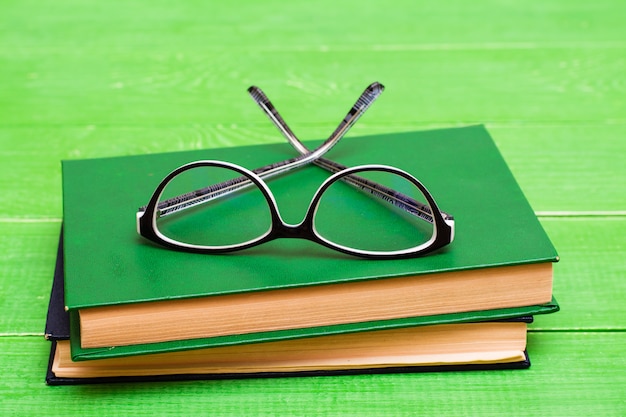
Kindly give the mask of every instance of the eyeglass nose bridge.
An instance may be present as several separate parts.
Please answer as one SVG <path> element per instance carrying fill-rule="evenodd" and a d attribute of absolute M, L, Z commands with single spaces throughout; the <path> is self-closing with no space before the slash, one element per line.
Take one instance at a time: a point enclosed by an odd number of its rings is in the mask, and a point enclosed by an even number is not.
<path fill-rule="evenodd" d="M 265 197 L 269 208 L 271 219 L 271 229 L 268 235 L 262 239 L 265 242 L 277 239 L 285 238 L 290 239 L 302 239 L 311 241 L 321 243 L 314 229 L 315 198 L 311 201 L 303 219 L 298 223 L 287 223 L 282 217 L 278 205 L 270 191 Z"/>
<path fill-rule="evenodd" d="M 288 224 L 283 221 L 275 222 L 273 228 L 272 232 L 269 237 L 273 239 L 278 238 L 283 238 L 304 239 L 318 241 L 312 237 L 314 233 L 311 219 L 308 217 L 298 224 Z"/>

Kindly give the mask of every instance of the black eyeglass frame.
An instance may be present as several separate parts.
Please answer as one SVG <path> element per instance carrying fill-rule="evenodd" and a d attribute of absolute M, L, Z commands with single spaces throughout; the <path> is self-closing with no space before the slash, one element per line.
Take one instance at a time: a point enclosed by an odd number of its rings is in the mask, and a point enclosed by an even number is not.
<path fill-rule="evenodd" d="M 454 220 L 445 219 L 430 193 L 422 183 L 409 173 L 398 168 L 384 165 L 364 165 L 347 168 L 332 175 L 323 182 L 312 198 L 303 221 L 297 225 L 288 224 L 282 219 L 275 199 L 271 191 L 263 179 L 252 171 L 233 163 L 223 161 L 203 160 L 189 163 L 176 169 L 166 176 L 156 188 L 144 211 L 137 214 L 137 225 L 139 234 L 149 240 L 171 249 L 204 254 L 214 254 L 238 251 L 249 248 L 280 238 L 292 238 L 305 239 L 346 254 L 372 259 L 399 259 L 415 257 L 434 251 L 450 243 L 454 236 Z M 417 187 L 425 197 L 430 207 L 434 231 L 430 240 L 415 247 L 401 250 L 387 251 L 369 251 L 349 247 L 335 243 L 321 235 L 315 228 L 315 216 L 322 195 L 331 185 L 347 176 L 365 171 L 382 171 L 401 176 Z M 195 245 L 174 240 L 160 233 L 156 222 L 159 215 L 159 201 L 164 190 L 171 180 L 185 171 L 200 167 L 217 167 L 230 169 L 245 177 L 260 190 L 267 202 L 271 218 L 271 225 L 267 232 L 258 237 L 242 243 L 222 246 L 207 246 Z"/>

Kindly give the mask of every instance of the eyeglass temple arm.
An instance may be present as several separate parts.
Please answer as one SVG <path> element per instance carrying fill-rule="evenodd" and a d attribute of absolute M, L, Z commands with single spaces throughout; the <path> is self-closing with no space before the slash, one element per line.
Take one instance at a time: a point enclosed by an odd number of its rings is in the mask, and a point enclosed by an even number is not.
<path fill-rule="evenodd" d="M 374 82 L 367 87 L 330 137 L 343 137 L 348 131 L 371 105 L 374 101 L 384 90 L 384 86 L 378 82 Z M 273 105 L 269 100 L 265 94 L 259 87 L 251 86 L 248 91 L 253 99 L 262 109 L 274 124 L 301 154 L 305 154 L 311 152 L 296 137 Z"/>
<path fill-rule="evenodd" d="M 355 175 L 349 175 L 341 179 L 357 187 L 393 204 L 402 209 L 423 219 L 432 223 L 433 221 L 432 214 L 430 208 L 422 203 L 394 190 L 382 185 Z M 259 87 L 251 87 L 249 91 L 252 97 L 259 106 L 285 137 L 292 146 L 301 154 L 305 154 L 311 151 L 298 139 L 288 126 L 269 99 Z M 321 157 L 313 161 L 313 163 L 331 172 L 337 172 L 348 168 L 343 165 Z M 374 83 L 367 88 L 378 88 L 381 92 L 385 88 L 379 83 Z M 343 131 L 343 135 L 347 131 L 356 120 L 354 120 Z M 453 218 L 449 215 L 442 212 L 442 215 L 446 218 Z M 345 123 L 341 123 L 340 128 Z"/>
<path fill-rule="evenodd" d="M 367 87 L 360 96 L 334 132 L 322 145 L 312 151 L 307 149 L 300 156 L 276 163 L 264 166 L 252 171 L 263 178 L 269 178 L 313 162 L 331 149 L 370 106 L 373 102 L 382 92 L 384 87 L 377 82 Z M 216 184 L 178 196 L 163 201 L 158 204 L 159 214 L 163 216 L 200 204 L 250 186 L 252 182 L 245 177 L 239 177 L 222 183 Z M 255 91 L 262 91 L 257 87 L 252 86 L 248 90 L 252 96 Z M 141 211 L 146 208 L 142 206 Z"/>

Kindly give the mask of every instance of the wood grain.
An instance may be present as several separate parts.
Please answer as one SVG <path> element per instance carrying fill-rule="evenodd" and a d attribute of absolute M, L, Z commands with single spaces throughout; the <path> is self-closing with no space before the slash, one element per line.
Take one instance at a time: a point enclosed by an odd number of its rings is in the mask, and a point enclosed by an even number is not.
<path fill-rule="evenodd" d="M 78 0 L 65 0 L 61 5 L 52 1 L 24 0 L 5 8 L 3 17 L 15 25 L 4 34 L 7 40 L 27 46 L 29 50 L 57 47 L 64 52 L 75 49 L 116 49 L 135 51 L 145 48 L 177 51 L 263 49 L 296 50 L 331 48 L 355 49 L 407 45 L 422 49 L 433 46 L 457 49 L 466 45 L 496 46 L 505 42 L 522 47 L 560 43 L 576 48 L 587 43 L 602 46 L 623 41 L 623 3 L 619 0 L 599 0 L 592 2 L 581 0 L 548 0 L 531 4 L 493 0 L 482 0 L 478 5 L 456 0 L 439 3 L 399 0 L 390 5 L 385 0 L 371 0 L 366 3 L 356 0 L 346 0 L 339 5 L 331 0 L 321 0 L 315 3 L 286 3 L 280 0 L 267 0 L 261 4 L 245 1 L 237 8 L 224 4 L 208 5 L 200 0 L 173 3 L 162 0 L 152 1 L 149 6 L 142 0 L 125 1 L 123 8 L 114 3 L 86 2 Z"/>
<path fill-rule="evenodd" d="M 558 314 L 538 317 L 532 328 L 548 330 L 596 330 L 600 331 L 611 330 L 622 331 L 626 330 L 624 319 L 626 311 L 623 300 L 626 293 L 626 284 L 624 278 L 626 270 L 624 239 L 626 232 L 626 219 L 622 215 L 611 218 L 587 218 L 583 217 L 543 218 L 541 222 L 556 247 L 561 259 L 555 266 L 553 291 L 562 309 Z"/>
<path fill-rule="evenodd" d="M 35 51 L 15 58 L 8 52 L 0 53 L 4 65 L 0 68 L 0 78 L 14 81 L 5 87 L 8 103 L 4 104 L 3 124 L 8 126 L 59 125 L 63 126 L 88 125 L 158 126 L 194 123 L 228 124 L 265 120 L 247 96 L 246 89 L 253 84 L 260 85 L 292 123 L 337 124 L 369 82 L 379 81 L 388 87 L 384 95 L 368 115 L 370 121 L 446 123 L 490 123 L 507 121 L 554 122 L 625 121 L 623 100 L 611 100 L 606 97 L 623 95 L 625 87 L 618 79 L 626 70 L 626 46 L 611 48 L 559 48 L 501 49 L 341 51 L 270 51 L 261 53 L 246 50 L 230 55 L 228 51 L 198 51 L 192 55 L 182 55 L 177 51 L 135 53 L 103 50 L 69 51 L 59 61 L 57 51 Z"/>
<path fill-rule="evenodd" d="M 548 0 L 530 3 L 497 0 L 430 2 L 370 0 L 299 2 L 241 0 L 237 5 L 196 0 L 103 2 L 22 0 L 4 2 L 0 16 L 0 314 L 1 415 L 243 415 L 586 415 L 625 416 L 624 299 L 626 208 L 626 140 L 626 3 L 621 0 Z M 283 141 L 244 91 L 253 82 L 263 88 L 301 139 L 325 139 L 365 86 L 376 79 L 388 89 L 351 132 L 350 136 L 485 123 L 562 257 L 556 266 L 554 290 L 563 311 L 537 319 L 528 338 L 533 365 L 529 371 L 425 374 L 68 387 L 48 387 L 42 384 L 48 345 L 41 337 L 62 212 L 60 159 L 100 157 Z"/>

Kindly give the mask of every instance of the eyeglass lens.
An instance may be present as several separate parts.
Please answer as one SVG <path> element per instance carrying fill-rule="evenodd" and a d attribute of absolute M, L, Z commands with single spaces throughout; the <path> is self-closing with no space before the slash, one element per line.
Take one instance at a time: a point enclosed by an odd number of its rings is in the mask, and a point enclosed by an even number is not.
<path fill-rule="evenodd" d="M 364 251 L 383 252 L 399 251 L 417 247 L 428 241 L 434 234 L 434 225 L 392 203 L 393 195 L 374 197 L 371 192 L 361 189 L 343 181 L 335 181 L 323 193 L 319 201 L 314 220 L 316 232 L 325 239 L 339 245 Z M 428 201 L 415 184 L 403 177 L 394 173 L 375 170 L 358 172 L 359 177 L 385 187 L 390 191 L 401 194 L 416 201 Z"/>
<path fill-rule="evenodd" d="M 228 188 L 221 188 L 226 182 L 237 182 L 242 179 L 241 174 L 226 167 L 202 166 L 183 171 L 172 179 L 163 190 L 160 202 L 202 189 L 206 190 L 207 184 L 220 184 L 220 190 L 216 192 L 217 197 L 212 199 L 198 198 L 198 203 L 194 205 L 194 200 L 184 203 L 188 207 L 168 214 L 157 216 L 156 225 L 161 234 L 175 241 L 196 246 L 224 246 L 237 245 L 257 238 L 267 233 L 271 227 L 271 217 L 267 200 L 258 187 L 252 183 L 242 188 L 236 187 L 235 191 L 229 192 Z"/>

